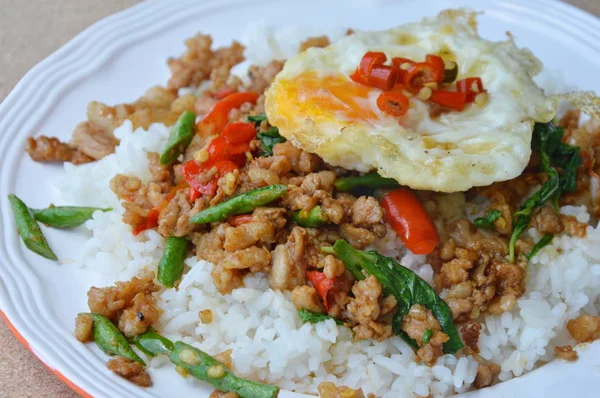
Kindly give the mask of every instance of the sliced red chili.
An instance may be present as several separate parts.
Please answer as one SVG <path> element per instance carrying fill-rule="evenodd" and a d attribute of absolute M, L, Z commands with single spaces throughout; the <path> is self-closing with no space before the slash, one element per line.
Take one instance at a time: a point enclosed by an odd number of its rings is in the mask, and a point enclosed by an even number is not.
<path fill-rule="evenodd" d="M 360 62 L 359 67 L 359 73 L 363 76 L 369 76 L 371 71 L 374 66 L 384 64 L 387 60 L 387 56 L 382 52 L 373 52 L 369 51 L 363 56 Z"/>
<path fill-rule="evenodd" d="M 371 70 L 368 76 L 368 84 L 373 87 L 386 91 L 388 91 L 392 89 L 396 83 L 398 78 L 399 70 L 397 67 L 385 65 L 375 65 Z"/>
<path fill-rule="evenodd" d="M 435 79 L 434 81 L 440 83 L 443 79 L 445 70 L 445 66 L 444 61 L 440 56 L 432 54 L 428 54 L 427 56 L 426 54 L 426 60 L 425 62 L 433 66 L 435 73 Z"/>
<path fill-rule="evenodd" d="M 417 93 L 423 86 L 426 83 L 436 82 L 438 77 L 438 72 L 433 66 L 428 63 L 424 62 L 420 62 L 415 64 L 408 69 L 404 75 L 403 80 L 403 84 L 408 91 L 415 93 Z M 443 70 L 442 72 L 442 78 L 443 76 Z"/>
<path fill-rule="evenodd" d="M 482 81 L 480 77 L 473 77 L 471 78 L 467 78 L 460 80 L 456 82 L 457 86 L 457 90 L 462 93 L 466 93 L 466 101 L 470 103 L 474 101 L 474 100 L 478 93 L 486 92 L 483 85 Z"/>
<path fill-rule="evenodd" d="M 158 226 L 158 220 L 160 211 L 157 207 L 150 210 L 150 211 L 144 221 L 135 227 L 132 232 L 134 236 L 136 236 L 145 230 L 154 228 L 154 227 Z"/>
<path fill-rule="evenodd" d="M 234 145 L 244 143 L 248 143 L 256 137 L 256 129 L 253 123 L 239 122 L 237 123 L 231 123 L 226 126 L 221 135 L 229 144 Z"/>
<path fill-rule="evenodd" d="M 317 271 L 307 271 L 307 277 L 310 282 L 316 290 L 319 295 L 323 301 L 326 310 L 328 311 L 330 304 L 328 294 L 330 290 L 334 287 L 336 279 L 335 277 L 331 279 L 327 278 L 324 273 Z"/>
<path fill-rule="evenodd" d="M 364 85 L 368 85 L 368 81 L 367 76 L 365 76 L 361 75 L 358 68 L 357 68 L 354 73 L 350 75 L 351 80 L 352 80 L 357 83 Z"/>
<path fill-rule="evenodd" d="M 467 95 L 466 93 L 458 92 L 454 92 L 443 90 L 434 90 L 429 100 L 441 106 L 446 108 L 451 109 L 458 111 L 462 111 L 464 108 L 466 103 Z"/>
<path fill-rule="evenodd" d="M 407 248 L 416 254 L 428 254 L 433 250 L 439 241 L 439 236 L 435 226 L 420 202 L 413 192 L 406 188 L 401 188 L 390 192 L 383 197 L 381 201 L 381 205 L 385 211 L 384 216 L 385 220 L 392 226 Z"/>
<path fill-rule="evenodd" d="M 203 136 L 207 136 L 219 134 L 229 121 L 229 112 L 233 109 L 238 108 L 247 102 L 255 104 L 260 94 L 253 92 L 237 92 L 229 95 L 217 102 L 203 118 L 196 123 L 197 131 Z"/>
<path fill-rule="evenodd" d="M 396 91 L 387 92 L 381 93 L 377 99 L 377 105 L 379 109 L 385 113 L 389 114 L 393 116 L 400 116 L 405 115 L 409 108 L 409 101 L 407 97 L 400 92 Z"/>

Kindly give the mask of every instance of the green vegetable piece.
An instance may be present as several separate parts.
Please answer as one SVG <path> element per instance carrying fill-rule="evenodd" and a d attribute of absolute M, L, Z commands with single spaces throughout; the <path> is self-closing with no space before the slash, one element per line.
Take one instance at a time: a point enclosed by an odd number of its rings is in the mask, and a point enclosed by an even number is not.
<path fill-rule="evenodd" d="M 314 206 L 308 213 L 298 210 L 294 212 L 294 219 L 297 224 L 302 227 L 313 228 L 318 228 L 327 222 L 327 218 L 320 206 Z"/>
<path fill-rule="evenodd" d="M 112 322 L 107 318 L 98 314 L 91 313 L 89 314 L 93 319 L 93 336 L 95 341 L 99 348 L 103 350 L 106 354 L 118 355 L 139 363 L 145 366 L 145 362 L 134 352 L 126 338 Z"/>
<path fill-rule="evenodd" d="M 334 184 L 335 188 L 339 191 L 347 192 L 348 191 L 352 191 L 358 189 L 392 189 L 400 187 L 399 183 L 395 180 L 391 178 L 387 178 L 380 176 L 377 172 L 373 172 L 361 176 L 345 177 L 337 179 Z"/>
<path fill-rule="evenodd" d="M 485 217 L 479 217 L 474 220 L 474 224 L 479 228 L 482 228 L 489 229 L 494 228 L 493 223 L 500 218 L 501 214 L 500 210 L 493 209 L 489 211 Z"/>
<path fill-rule="evenodd" d="M 417 346 L 416 342 L 400 329 L 402 318 L 406 315 L 413 304 L 421 304 L 430 310 L 439 323 L 443 331 L 449 336 L 449 340 L 444 344 L 444 352 L 453 353 L 462 348 L 463 344 L 459 336 L 448 305 L 438 296 L 433 288 L 409 269 L 404 267 L 391 258 L 385 257 L 374 251 L 361 251 L 355 249 L 343 240 L 337 240 L 332 249 L 356 279 L 361 280 L 365 278 L 364 272 L 374 276 L 381 285 L 385 293 L 394 296 L 397 300 L 398 310 L 392 321 L 393 331 L 415 348 Z"/>
<path fill-rule="evenodd" d="M 247 116 L 247 120 L 250 122 L 253 122 L 259 124 L 263 121 L 267 121 L 267 117 L 265 113 L 261 113 L 256 115 L 251 115 Z"/>
<path fill-rule="evenodd" d="M 253 190 L 237 196 L 201 211 L 189 219 L 192 222 L 202 224 L 225 220 L 233 215 L 249 213 L 258 207 L 265 205 L 279 198 L 287 192 L 287 186 L 282 184 L 276 184 Z"/>
<path fill-rule="evenodd" d="M 231 372 L 225 365 L 202 351 L 181 341 L 177 341 L 170 355 L 170 359 L 172 363 L 184 369 L 195 378 L 207 382 L 217 389 L 224 392 L 235 392 L 242 398 L 274 398 L 278 396 L 279 388 L 261 383 L 248 380 L 238 377 Z"/>
<path fill-rule="evenodd" d="M 515 246 L 518 239 L 528 225 L 534 209 L 541 206 L 548 201 L 552 202 L 557 209 L 559 197 L 563 193 L 572 191 L 576 188 L 577 169 L 582 162 L 582 158 L 578 147 L 571 146 L 562 142 L 564 132 L 563 128 L 557 128 L 551 123 L 535 123 L 532 141 L 532 149 L 539 152 L 541 161 L 541 167 L 548 175 L 548 179 L 536 193 L 525 202 L 514 216 L 513 230 L 509 244 L 509 258 L 511 262 L 515 263 Z M 562 173 L 560 175 L 554 166 L 559 167 Z"/>
<path fill-rule="evenodd" d="M 157 278 L 165 287 L 172 288 L 176 282 L 181 278 L 184 268 L 184 262 L 187 256 L 188 250 L 188 240 L 183 237 L 168 237 L 166 241 L 165 248 L 158 267 Z"/>
<path fill-rule="evenodd" d="M 451 83 L 455 81 L 458 75 L 458 66 L 456 62 L 450 61 L 446 61 L 444 62 L 445 66 L 444 75 L 442 79 L 442 83 Z"/>
<path fill-rule="evenodd" d="M 433 334 L 433 330 L 432 329 L 427 329 L 423 334 L 422 339 L 422 343 L 423 345 L 428 344 Z"/>
<path fill-rule="evenodd" d="M 318 323 L 329 319 L 333 319 L 337 325 L 341 325 L 345 324 L 341 320 L 334 318 L 326 314 L 313 312 L 305 309 L 297 310 L 300 318 L 303 322 L 314 323 Z"/>
<path fill-rule="evenodd" d="M 193 112 L 185 111 L 180 116 L 175 124 L 172 128 L 165 148 L 160 158 L 160 164 L 164 166 L 171 164 L 185 151 L 191 142 L 195 131 L 195 122 L 196 116 Z"/>
<path fill-rule="evenodd" d="M 530 260 L 539 252 L 539 250 L 548 245 L 552 242 L 554 235 L 552 234 L 546 234 L 539 240 L 533 248 L 531 252 L 527 255 L 527 259 Z"/>
<path fill-rule="evenodd" d="M 57 257 L 50 247 L 34 217 L 31 211 L 22 200 L 21 200 L 15 195 L 12 194 L 8 196 L 16 222 L 18 232 L 27 248 L 36 253 L 48 259 L 56 261 Z"/>
<path fill-rule="evenodd" d="M 112 208 L 78 207 L 80 206 L 51 206 L 44 209 L 31 209 L 32 212 L 36 220 L 48 226 L 63 229 L 73 228 L 81 225 L 86 221 L 92 218 L 94 212 L 97 211 L 107 212 L 112 210 Z"/>
<path fill-rule="evenodd" d="M 259 132 L 256 137 L 261 141 L 262 151 L 262 156 L 273 156 L 273 148 L 276 144 L 286 142 L 286 139 L 280 135 L 278 130 L 276 127 L 272 127 L 267 130 L 263 132 Z"/>
<path fill-rule="evenodd" d="M 159 354 L 164 354 L 169 355 L 174 348 L 174 343 L 162 336 L 153 328 L 149 327 L 147 331 L 142 334 L 137 336 L 134 340 L 136 347 L 147 355 L 153 357 Z"/>

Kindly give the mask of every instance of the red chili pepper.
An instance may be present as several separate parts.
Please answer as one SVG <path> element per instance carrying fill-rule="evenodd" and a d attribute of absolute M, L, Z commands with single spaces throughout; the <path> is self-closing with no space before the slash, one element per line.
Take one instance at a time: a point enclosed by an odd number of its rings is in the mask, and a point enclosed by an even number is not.
<path fill-rule="evenodd" d="M 388 91 L 392 89 L 396 83 L 398 78 L 399 70 L 397 67 L 385 65 L 376 65 L 372 67 L 372 68 L 368 76 L 368 84 L 373 87 L 386 91 Z"/>
<path fill-rule="evenodd" d="M 196 125 L 198 131 L 201 135 L 206 136 L 215 135 L 221 132 L 229 121 L 229 112 L 233 109 L 239 108 L 242 105 L 247 102 L 255 104 L 260 94 L 253 92 L 239 92 L 231 94 L 217 102 L 211 109 Z"/>
<path fill-rule="evenodd" d="M 253 123 L 239 122 L 237 123 L 231 123 L 226 126 L 221 135 L 229 144 L 234 145 L 244 143 L 248 143 L 256 137 L 256 129 Z"/>
<path fill-rule="evenodd" d="M 201 195 L 214 195 L 217 189 L 217 180 L 228 173 L 238 169 L 238 165 L 230 160 L 219 160 L 215 162 L 206 162 L 200 165 L 197 164 L 193 159 L 184 164 L 181 170 L 185 180 L 190 185 L 190 200 L 193 201 Z M 217 174 L 215 178 L 208 182 L 204 183 L 197 181 L 196 176 L 202 171 L 211 169 L 213 167 L 217 167 Z"/>
<path fill-rule="evenodd" d="M 235 92 L 233 89 L 226 87 L 225 87 L 214 92 L 213 96 L 217 99 L 220 100 L 234 93 Z"/>
<path fill-rule="evenodd" d="M 486 92 L 483 85 L 482 81 L 480 77 L 474 77 L 472 78 L 467 78 L 460 80 L 456 82 L 458 92 L 466 93 L 466 102 L 473 102 L 478 93 Z"/>
<path fill-rule="evenodd" d="M 443 107 L 451 109 L 458 111 L 462 111 L 464 108 L 466 103 L 467 95 L 466 93 L 446 91 L 444 90 L 434 90 L 429 100 Z"/>
<path fill-rule="evenodd" d="M 436 73 L 435 78 L 435 82 L 440 82 L 443 80 L 445 69 L 445 65 L 443 60 L 440 56 L 432 54 L 428 54 L 427 56 L 426 54 L 426 60 L 425 62 L 433 66 Z"/>
<path fill-rule="evenodd" d="M 154 227 L 158 226 L 158 221 L 160 209 L 156 208 L 151 209 L 146 218 L 143 222 L 135 227 L 132 232 L 135 237 L 140 233 L 145 230 L 154 228 Z"/>
<path fill-rule="evenodd" d="M 403 79 L 403 83 L 407 90 L 414 93 L 418 92 L 422 88 L 425 83 L 437 82 L 438 75 L 438 71 L 433 66 L 428 63 L 424 62 L 420 62 L 415 64 L 408 69 L 404 75 Z M 443 71 L 442 76 L 443 78 Z"/>
<path fill-rule="evenodd" d="M 439 241 L 439 237 L 436 228 L 431 219 L 415 195 L 408 188 L 401 188 L 390 192 L 382 198 L 381 204 L 385 211 L 385 220 L 392 226 L 407 248 L 416 254 L 427 254 L 433 251 Z"/>
<path fill-rule="evenodd" d="M 409 108 L 409 99 L 405 95 L 400 92 L 394 91 L 387 92 L 381 93 L 377 99 L 377 105 L 380 110 L 384 112 L 393 116 L 400 116 L 405 115 Z"/>
<path fill-rule="evenodd" d="M 227 221 L 231 226 L 237 227 L 241 225 L 249 223 L 253 221 L 253 215 L 251 214 L 244 214 L 242 215 L 238 215 L 230 217 Z"/>
<path fill-rule="evenodd" d="M 370 52 L 365 53 L 362 58 L 359 65 L 359 73 L 364 77 L 368 77 L 373 67 L 377 65 L 381 65 L 387 61 L 387 56 L 382 52 L 374 52 L 368 51 Z"/>
<path fill-rule="evenodd" d="M 308 271 L 306 276 L 324 302 L 325 309 L 328 311 L 330 302 L 329 304 L 328 294 L 330 290 L 334 287 L 336 279 L 335 277 L 331 279 L 327 278 L 324 273 L 317 271 Z"/>
<path fill-rule="evenodd" d="M 351 80 L 352 80 L 357 83 L 364 85 L 368 85 L 368 83 L 367 76 L 365 76 L 361 75 L 358 68 L 357 68 L 354 73 L 350 75 Z"/>

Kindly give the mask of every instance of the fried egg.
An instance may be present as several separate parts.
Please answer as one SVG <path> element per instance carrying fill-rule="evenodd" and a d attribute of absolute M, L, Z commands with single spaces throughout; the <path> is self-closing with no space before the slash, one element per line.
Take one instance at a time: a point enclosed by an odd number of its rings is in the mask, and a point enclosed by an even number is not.
<path fill-rule="evenodd" d="M 279 128 L 280 133 L 300 148 L 319 155 L 329 164 L 363 172 L 377 170 L 382 176 L 394 178 L 401 184 L 412 188 L 446 192 L 463 191 L 475 186 L 483 186 L 517 177 L 527 165 L 531 154 L 530 144 L 534 122 L 549 122 L 555 115 L 556 101 L 548 99 L 532 78 L 541 71 L 541 64 L 529 50 L 518 48 L 511 37 L 501 43 L 481 39 L 477 32 L 476 13 L 462 10 L 446 10 L 436 17 L 386 30 L 356 32 L 324 48 L 311 48 L 288 59 L 266 94 L 266 112 L 270 123 Z M 366 51 L 380 51 L 386 53 L 388 61 L 393 57 L 404 57 L 420 62 L 429 54 L 437 54 L 458 64 L 459 72 L 457 79 L 479 76 L 488 92 L 488 101 L 484 104 L 468 104 L 463 112 L 447 112 L 438 116 L 430 115 L 430 105 L 414 97 L 410 99 L 411 107 L 403 117 L 393 117 L 384 113 L 377 107 L 376 100 L 381 90 L 353 82 L 350 78 Z"/>

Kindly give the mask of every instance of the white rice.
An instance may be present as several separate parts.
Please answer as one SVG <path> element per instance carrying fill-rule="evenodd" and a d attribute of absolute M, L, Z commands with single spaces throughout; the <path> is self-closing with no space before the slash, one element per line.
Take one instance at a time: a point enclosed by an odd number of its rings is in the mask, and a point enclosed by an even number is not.
<path fill-rule="evenodd" d="M 185 341 L 213 355 L 231 348 L 235 372 L 241 376 L 269 382 L 290 390 L 315 394 L 321 381 L 331 381 L 385 397 L 444 396 L 468 390 L 475 378 L 478 364 L 472 356 L 458 358 L 446 354 L 432 367 L 416 364 L 414 351 L 397 337 L 384 341 L 353 341 L 351 331 L 329 320 L 318 324 L 302 324 L 288 294 L 270 290 L 264 275 L 256 274 L 245 277 L 244 286 L 225 296 L 218 293 L 212 281 L 210 263 L 189 258 L 186 263 L 190 268 L 178 288 L 157 292 L 158 304 L 164 311 L 157 327 L 168 337 Z M 541 361 L 550 361 L 554 355 L 553 346 L 570 342 L 564 329 L 566 321 L 584 312 L 595 315 L 600 291 L 600 230 L 589 227 L 586 239 L 559 236 L 532 259 L 528 268 L 527 293 L 519 299 L 512 312 L 486 318 L 480 342 L 481 356 L 502 366 L 501 380 L 506 380 L 531 370 Z M 114 207 L 114 212 L 98 212 L 85 224 L 91 237 L 80 251 L 77 265 L 106 276 L 107 283 L 129 279 L 144 268 L 155 269 L 162 253 L 163 239 L 156 231 L 146 231 L 134 238 L 130 228 L 121 221 L 122 209 L 118 199 L 109 188 L 110 179 L 118 173 L 135 175 L 146 181 L 149 177 L 146 152 L 160 152 L 166 141 L 168 129 L 156 123 L 146 131 L 133 131 L 129 120 L 114 132 L 121 141 L 115 153 L 97 162 L 80 166 L 65 165 L 64 202 L 91 206 Z M 422 256 L 415 255 L 406 250 L 394 234 L 390 234 L 373 246 L 383 254 L 395 257 L 430 283 L 434 272 Z M 271 58 L 284 58 L 298 47 L 299 39 L 286 46 L 274 42 L 260 43 L 251 37 L 267 37 L 262 26 L 244 40 L 249 48 L 262 49 L 248 55 L 252 60 L 264 63 Z M 463 194 L 456 194 L 440 205 L 450 214 L 458 209 L 468 217 L 474 217 L 473 206 L 465 206 Z M 585 222 L 590 219 L 585 208 L 568 206 L 560 210 Z M 198 312 L 205 309 L 213 310 L 213 321 L 209 324 L 200 323 Z M 528 232 L 536 240 L 541 238 L 534 229 Z M 164 358 L 150 361 L 151 366 L 158 365 Z"/>

